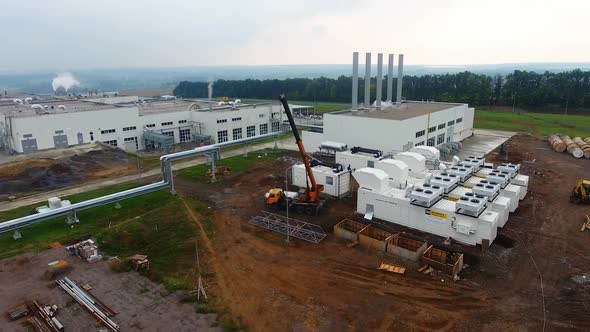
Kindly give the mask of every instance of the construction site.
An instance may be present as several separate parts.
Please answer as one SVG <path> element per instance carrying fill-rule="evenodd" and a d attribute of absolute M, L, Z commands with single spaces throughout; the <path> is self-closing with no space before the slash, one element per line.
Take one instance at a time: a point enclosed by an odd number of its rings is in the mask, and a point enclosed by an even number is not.
<path fill-rule="evenodd" d="M 39 203 L 0 211 L 0 283 L 1 328 L 12 331 L 99 330 L 103 331 L 170 330 L 208 331 L 229 330 L 275 331 L 524 330 L 590 330 L 590 274 L 587 249 L 590 233 L 590 206 L 583 204 L 590 194 L 590 166 L 588 140 L 561 135 L 541 137 L 525 133 L 473 130 L 473 108 L 454 105 L 406 102 L 389 91 L 384 101 L 379 92 L 376 103 L 358 109 L 353 80 L 353 110 L 326 118 L 355 117 L 369 124 L 372 119 L 409 120 L 417 127 L 407 135 L 433 144 L 415 144 L 406 140 L 392 142 L 389 151 L 383 148 L 386 141 L 371 146 L 338 141 L 338 137 L 352 140 L 354 135 L 323 133 L 322 142 L 308 144 L 306 131 L 301 134 L 284 94 L 277 98 L 287 117 L 281 129 L 292 134 L 277 142 L 273 133 L 162 155 L 155 175 L 140 177 L 127 186 L 84 196 L 60 197 L 54 193 Z M 173 163 L 198 157 L 205 164 L 178 169 Z M 1 177 L 8 183 L 23 176 L 18 173 Z M 356 136 L 372 130 L 360 124 Z M 358 54 L 354 55 L 353 73 L 358 71 Z M 470 117 L 471 125 L 454 129 Z M 271 148 L 258 141 L 272 138 Z M 379 53 L 378 84 L 383 60 Z M 412 108 L 412 116 L 397 115 Z"/>

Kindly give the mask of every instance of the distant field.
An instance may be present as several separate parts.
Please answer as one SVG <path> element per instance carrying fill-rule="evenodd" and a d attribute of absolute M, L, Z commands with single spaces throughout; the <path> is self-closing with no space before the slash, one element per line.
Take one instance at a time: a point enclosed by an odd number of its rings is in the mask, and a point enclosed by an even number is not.
<path fill-rule="evenodd" d="M 314 106 L 315 112 L 316 114 L 320 114 L 343 110 L 351 108 L 350 104 L 344 103 L 320 102 L 315 103 L 307 101 L 293 101 L 289 100 L 290 104 L 310 106 Z M 251 99 L 243 99 L 242 101 L 245 103 L 258 103 L 279 102 L 275 100 Z"/>
<path fill-rule="evenodd" d="M 529 132 L 538 135 L 549 135 L 559 133 L 566 135 L 586 137 L 590 136 L 590 115 L 586 116 L 580 115 L 569 115 L 538 113 L 519 113 L 479 110 L 476 107 L 474 128 L 493 129 L 523 132 Z"/>

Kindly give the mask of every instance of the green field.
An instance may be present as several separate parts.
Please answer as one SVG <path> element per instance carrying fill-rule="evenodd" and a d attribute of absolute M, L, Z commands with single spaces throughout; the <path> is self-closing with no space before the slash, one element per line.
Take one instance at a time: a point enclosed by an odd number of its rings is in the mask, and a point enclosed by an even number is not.
<path fill-rule="evenodd" d="M 474 127 L 485 129 L 494 129 L 521 132 L 527 132 L 538 135 L 549 135 L 557 133 L 571 136 L 590 137 L 590 116 L 550 114 L 544 113 L 519 113 L 479 110 L 476 108 L 475 114 Z"/>

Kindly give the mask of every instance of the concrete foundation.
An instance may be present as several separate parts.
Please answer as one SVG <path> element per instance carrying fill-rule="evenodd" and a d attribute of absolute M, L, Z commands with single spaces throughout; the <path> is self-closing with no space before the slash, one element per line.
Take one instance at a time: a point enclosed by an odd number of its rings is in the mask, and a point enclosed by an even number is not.
<path fill-rule="evenodd" d="M 386 252 L 387 244 L 388 239 L 394 234 L 368 226 L 360 232 L 358 236 L 360 245 L 370 249 L 374 249 L 379 251 Z"/>
<path fill-rule="evenodd" d="M 443 250 L 437 249 L 430 246 L 424 253 L 421 258 L 421 263 L 429 265 L 435 269 L 442 271 L 450 275 L 454 278 L 459 274 L 463 267 L 463 254 L 459 253 L 454 253 Z"/>
<path fill-rule="evenodd" d="M 397 234 L 390 237 L 387 243 L 387 252 L 394 255 L 416 262 L 418 262 L 426 250 L 427 248 L 427 241 L 423 240 L 417 240 L 404 236 L 400 234 Z"/>
<path fill-rule="evenodd" d="M 352 241 L 359 241 L 359 233 L 369 226 L 349 219 L 345 219 L 340 222 L 334 226 L 334 235 L 339 238 Z"/>

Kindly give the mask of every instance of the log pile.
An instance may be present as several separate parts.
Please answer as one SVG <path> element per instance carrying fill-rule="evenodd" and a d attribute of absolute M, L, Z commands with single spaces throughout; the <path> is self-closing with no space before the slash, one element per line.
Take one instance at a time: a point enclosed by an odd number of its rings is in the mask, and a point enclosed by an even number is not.
<path fill-rule="evenodd" d="M 568 153 L 576 158 L 580 158 L 584 157 L 590 160 L 590 137 L 583 139 L 580 137 L 574 137 L 573 140 L 570 136 L 551 135 L 548 140 L 550 145 L 552 149 L 558 152 L 562 152 L 567 151 Z"/>

